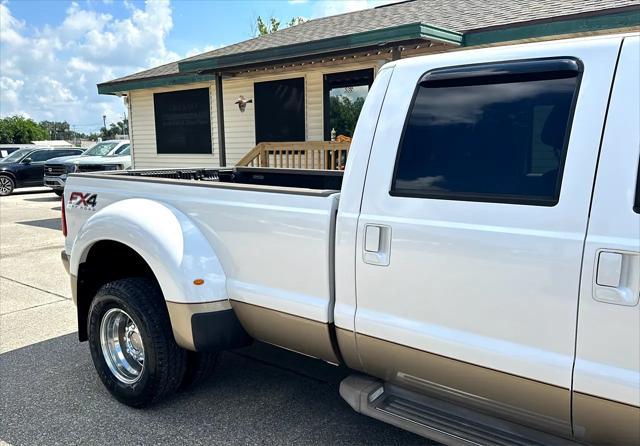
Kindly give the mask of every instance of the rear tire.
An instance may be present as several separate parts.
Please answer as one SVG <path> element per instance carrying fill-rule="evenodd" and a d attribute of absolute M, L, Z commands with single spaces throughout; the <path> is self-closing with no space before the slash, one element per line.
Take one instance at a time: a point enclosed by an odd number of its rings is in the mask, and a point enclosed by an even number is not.
<path fill-rule="evenodd" d="M 182 382 L 180 386 L 180 390 L 185 390 L 198 385 L 207 380 L 212 374 L 217 363 L 218 356 L 218 352 L 197 352 L 187 351 L 187 364 L 185 374 Z"/>
<path fill-rule="evenodd" d="M 104 385 L 117 400 L 129 406 L 142 407 L 158 401 L 176 391 L 183 380 L 187 361 L 186 352 L 176 344 L 162 294 L 158 286 L 154 281 L 144 278 L 129 278 L 108 283 L 101 287 L 91 304 L 88 321 L 88 336 L 92 359 L 97 372 Z"/>
<path fill-rule="evenodd" d="M 13 179 L 9 176 L 7 175 L 0 175 L 0 196 L 6 196 L 10 195 L 13 191 L 15 187 L 15 183 Z"/>

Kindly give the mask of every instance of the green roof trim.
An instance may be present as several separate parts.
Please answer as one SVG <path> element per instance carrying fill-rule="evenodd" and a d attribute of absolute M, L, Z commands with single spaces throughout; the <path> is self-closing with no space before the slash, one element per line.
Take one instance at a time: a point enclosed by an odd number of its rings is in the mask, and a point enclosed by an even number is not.
<path fill-rule="evenodd" d="M 237 54 L 232 54 L 208 58 L 178 62 L 179 71 L 186 71 L 219 70 L 232 67 L 271 62 L 294 57 L 308 56 L 333 51 L 348 50 L 378 45 L 385 42 L 391 43 L 419 39 L 436 40 L 461 46 L 463 37 L 460 33 L 421 23 L 404 25 L 331 38 L 270 48 Z"/>
<path fill-rule="evenodd" d="M 200 75 L 193 73 L 185 73 L 183 74 L 171 75 L 152 78 L 137 79 L 113 83 L 105 83 L 97 85 L 99 94 L 113 94 L 125 92 L 132 90 L 146 89 L 153 88 L 210 81 L 215 81 L 215 75 Z"/>
<path fill-rule="evenodd" d="M 463 41 L 464 46 L 484 45 L 508 41 L 577 33 L 629 27 L 640 25 L 640 8 L 635 8 L 622 12 L 564 20 L 498 29 L 465 33 Z"/>

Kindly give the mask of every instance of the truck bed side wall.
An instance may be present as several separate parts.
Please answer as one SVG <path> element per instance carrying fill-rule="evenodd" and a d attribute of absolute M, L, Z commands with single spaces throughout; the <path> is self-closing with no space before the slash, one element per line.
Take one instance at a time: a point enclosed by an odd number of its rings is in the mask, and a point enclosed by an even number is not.
<path fill-rule="evenodd" d="M 331 280 L 330 242 L 338 194 L 307 194 L 271 193 L 243 187 L 227 188 L 195 186 L 184 182 L 124 181 L 114 178 L 70 177 L 65 195 L 69 233 L 66 248 L 67 252 L 73 252 L 71 273 L 76 274 L 84 253 L 73 251 L 73 245 L 99 215 L 123 200 L 138 197 L 176 211 L 185 217 L 211 248 L 224 273 L 226 295 L 237 307 L 250 305 L 254 309 L 274 312 L 320 325 L 320 330 L 313 331 L 314 342 L 322 344 L 321 352 L 333 352 L 327 326 L 333 321 L 332 310 L 333 302 Z M 204 261 L 199 263 L 190 254 L 186 245 L 179 243 L 181 237 L 187 242 L 187 235 L 166 236 L 162 241 L 148 231 L 136 234 L 137 239 L 152 238 L 156 244 L 173 243 L 166 249 L 186 263 L 196 261 L 188 271 L 194 277 L 185 277 L 181 271 L 174 274 L 188 284 L 198 278 L 205 277 L 212 265 Z M 164 286 L 163 291 L 168 302 L 187 304 L 219 300 L 219 295 L 209 298 L 201 292 L 207 287 Z M 240 313 L 240 320 L 249 332 L 285 347 L 300 350 L 299 341 L 286 346 L 288 337 L 278 333 L 269 333 L 269 329 L 253 327 L 259 320 L 243 316 L 247 311 Z M 96 195 L 95 209 L 68 206 L 73 192 Z M 164 218 L 158 212 L 155 224 L 159 227 L 170 227 L 172 218 L 169 213 Z M 275 324 L 271 330 L 288 330 L 287 324 Z M 144 259 L 150 257 L 155 249 L 150 246 L 147 253 L 140 253 Z M 335 354 L 330 354 L 326 359 L 336 361 Z M 159 274 L 166 275 L 160 268 Z"/>

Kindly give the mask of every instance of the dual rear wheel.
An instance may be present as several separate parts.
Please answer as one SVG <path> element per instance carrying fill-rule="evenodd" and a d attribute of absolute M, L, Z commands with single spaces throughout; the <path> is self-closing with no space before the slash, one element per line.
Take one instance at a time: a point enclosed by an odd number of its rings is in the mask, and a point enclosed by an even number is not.
<path fill-rule="evenodd" d="M 90 307 L 88 322 L 88 334 L 92 360 L 100 378 L 112 395 L 122 403 L 136 407 L 140 407 L 156 402 L 176 391 L 194 385 L 210 376 L 215 366 L 217 353 L 198 353 L 185 350 L 176 344 L 162 294 L 155 282 L 146 278 L 129 278 L 107 283 L 99 290 Z"/>

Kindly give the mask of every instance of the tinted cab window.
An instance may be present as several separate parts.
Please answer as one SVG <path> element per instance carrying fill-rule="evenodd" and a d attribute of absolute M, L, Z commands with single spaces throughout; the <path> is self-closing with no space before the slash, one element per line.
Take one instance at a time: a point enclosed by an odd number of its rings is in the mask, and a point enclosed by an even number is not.
<path fill-rule="evenodd" d="M 125 144 L 123 145 L 117 149 L 113 155 L 129 155 L 130 153 L 130 144 Z"/>
<path fill-rule="evenodd" d="M 465 69 L 434 76 L 426 75 L 418 87 L 402 139 L 391 194 L 395 195 L 431 198 L 552 205 L 558 202 L 563 164 L 566 154 L 570 116 L 579 78 L 579 66 L 567 60 L 567 67 L 552 64 L 547 68 L 533 66 L 532 71 L 524 72 L 514 63 L 513 74 L 487 75 L 492 69 L 480 67 L 465 75 Z"/>
<path fill-rule="evenodd" d="M 53 158 L 65 156 L 74 155 L 81 153 L 81 151 L 77 150 L 43 150 L 39 151 L 33 152 L 27 157 L 33 162 L 41 162 L 46 161 Z"/>

